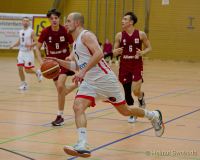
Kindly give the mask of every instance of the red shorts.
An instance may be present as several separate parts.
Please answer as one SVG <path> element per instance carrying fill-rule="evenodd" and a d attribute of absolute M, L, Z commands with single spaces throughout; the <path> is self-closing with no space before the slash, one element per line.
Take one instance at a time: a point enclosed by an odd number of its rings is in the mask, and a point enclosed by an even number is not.
<path fill-rule="evenodd" d="M 75 74 L 74 72 L 65 68 L 61 66 L 60 65 L 60 70 L 61 68 L 59 75 L 55 78 L 52 80 L 57 81 L 60 74 L 66 74 L 67 76 L 71 76 Z"/>
<path fill-rule="evenodd" d="M 139 68 L 132 69 L 130 70 L 131 69 L 127 70 L 126 68 L 120 68 L 119 73 L 119 81 L 123 84 L 125 84 L 133 81 L 135 82 L 141 79 L 143 79 L 143 68 L 141 67 Z"/>

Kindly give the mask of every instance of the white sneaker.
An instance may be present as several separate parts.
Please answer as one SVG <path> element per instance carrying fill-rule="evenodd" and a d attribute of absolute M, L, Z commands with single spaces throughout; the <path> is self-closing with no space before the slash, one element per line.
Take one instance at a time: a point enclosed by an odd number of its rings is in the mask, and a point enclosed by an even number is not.
<path fill-rule="evenodd" d="M 131 115 L 128 119 L 128 123 L 135 123 L 137 118 L 138 117 L 132 116 Z"/>
<path fill-rule="evenodd" d="M 19 90 L 27 90 L 28 88 L 28 86 L 26 82 L 22 82 L 19 88 Z"/>
<path fill-rule="evenodd" d="M 155 135 L 158 137 L 161 137 L 163 135 L 165 127 L 162 119 L 162 113 L 158 110 L 156 110 L 152 112 L 156 113 L 155 114 L 153 118 L 151 120 L 152 125 L 155 131 Z"/>
<path fill-rule="evenodd" d="M 63 148 L 65 152 L 66 153 L 72 156 L 77 156 L 86 158 L 91 156 L 91 152 L 88 150 L 87 145 L 85 142 L 78 141 L 78 143 L 72 147 L 73 146 L 64 146 L 64 148 Z"/>
<path fill-rule="evenodd" d="M 41 82 L 43 78 L 41 71 L 39 69 L 36 71 L 36 75 L 37 77 L 39 82 Z"/>

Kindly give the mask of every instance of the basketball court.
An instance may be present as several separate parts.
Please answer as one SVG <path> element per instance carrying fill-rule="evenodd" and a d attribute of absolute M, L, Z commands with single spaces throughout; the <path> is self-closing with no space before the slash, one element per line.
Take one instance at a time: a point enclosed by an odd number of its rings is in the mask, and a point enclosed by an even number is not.
<path fill-rule="evenodd" d="M 138 119 L 138 122 L 133 124 L 127 123 L 127 118 L 120 115 L 111 105 L 102 102 L 99 99 L 95 108 L 90 108 L 87 112 L 89 145 L 92 152 L 91 160 L 134 160 L 138 159 L 143 160 L 158 160 L 162 159 L 169 160 L 196 160 L 200 159 L 200 127 L 199 123 L 200 117 L 200 108 L 199 104 L 200 90 L 199 84 L 200 70 L 199 72 L 200 64 L 196 63 L 169 61 L 149 60 L 145 60 L 145 71 L 144 76 L 145 82 L 143 88 L 145 92 L 146 96 L 147 107 L 152 110 L 157 109 L 162 110 L 166 129 L 164 134 L 161 138 L 155 137 L 154 132 L 147 120 Z M 1 128 L 0 137 L 0 154 L 2 160 L 24 160 L 28 159 L 43 160 L 63 160 L 82 159 L 84 158 L 71 157 L 65 154 L 62 149 L 64 145 L 72 145 L 76 142 L 77 138 L 72 107 L 75 91 L 66 97 L 65 120 L 65 125 L 61 127 L 52 127 L 50 123 L 55 116 L 57 100 L 55 88 L 52 81 L 45 79 L 39 84 L 34 76 L 28 75 L 29 88 L 26 92 L 17 90 L 18 84 L 18 78 L 15 58 L 1 58 L 0 63 L 1 73 L 0 102 L 0 124 Z M 113 63 L 112 68 L 117 73 L 117 66 Z M 71 83 L 70 78 L 67 83 Z"/>
<path fill-rule="evenodd" d="M 13 0 L 2 1 L 0 8 L 0 82 L 0 160 L 81 160 L 85 159 L 90 160 L 200 160 L 200 62 L 200 52 L 199 43 L 200 27 L 199 0 L 114 0 L 21 0 L 19 1 Z M 38 39 L 42 30 L 52 24 L 46 16 L 48 11 L 54 8 L 62 13 L 58 25 L 66 22 L 67 15 L 72 12 L 80 12 L 84 17 L 84 27 L 90 30 L 97 36 L 99 43 L 105 44 L 107 38 L 113 46 L 116 33 L 122 31 L 122 18 L 126 12 L 134 12 L 138 18 L 136 28 L 145 32 L 152 46 L 152 51 L 144 57 L 144 82 L 142 86 L 142 90 L 145 94 L 145 100 L 147 109 L 152 110 L 158 109 L 162 111 L 165 128 L 165 132 L 162 137 L 156 137 L 152 126 L 147 119 L 138 118 L 136 123 L 128 123 L 128 117 L 121 116 L 112 105 L 108 103 L 104 103 L 102 99 L 96 99 L 96 106 L 87 109 L 87 120 L 88 145 L 92 157 L 86 158 L 74 157 L 66 154 L 63 150 L 64 145 L 74 146 L 78 138 L 75 121 L 73 107 L 74 98 L 78 90 L 75 90 L 66 96 L 66 100 L 64 113 L 65 125 L 53 127 L 51 122 L 55 119 L 58 108 L 58 97 L 56 88 L 53 81 L 43 78 L 43 81 L 39 83 L 35 75 L 25 74 L 28 85 L 28 90 L 19 90 L 20 79 L 19 78 L 17 65 L 17 56 L 19 48 L 12 46 L 19 37 L 19 30 L 22 29 L 22 19 L 27 17 L 30 21 L 30 26 Z M 117 76 L 120 64 L 115 63 L 115 57 L 109 64 Z M 66 84 L 67 85 L 72 83 L 72 77 L 68 77 Z M 135 102 L 134 106 L 138 107 L 138 102 L 136 97 L 134 97 Z M 37 69 L 39 66 L 39 61 L 35 60 Z M 52 37 L 48 36 L 50 42 Z"/>

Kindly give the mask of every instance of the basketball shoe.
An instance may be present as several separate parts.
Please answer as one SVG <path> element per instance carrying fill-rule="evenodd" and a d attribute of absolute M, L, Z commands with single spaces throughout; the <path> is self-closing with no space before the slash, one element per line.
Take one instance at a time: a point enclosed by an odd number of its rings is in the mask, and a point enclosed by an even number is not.
<path fill-rule="evenodd" d="M 19 88 L 19 90 L 27 90 L 28 88 L 28 86 L 26 82 L 22 82 Z"/>
<path fill-rule="evenodd" d="M 52 122 L 52 125 L 55 126 L 60 126 L 64 125 L 64 117 L 63 119 L 61 115 L 57 115 L 56 119 Z"/>
<path fill-rule="evenodd" d="M 157 110 L 156 110 L 154 111 L 153 111 L 155 115 L 154 115 L 152 119 L 150 119 L 151 122 L 155 132 L 155 134 L 157 137 L 161 137 L 163 135 L 165 127 L 164 128 L 163 118 L 162 120 L 162 115 L 161 111 Z"/>
<path fill-rule="evenodd" d="M 77 156 L 86 158 L 91 156 L 91 152 L 89 150 L 87 146 L 87 143 L 84 141 L 78 141 L 77 144 L 72 147 L 73 146 L 64 146 L 64 148 L 63 148 L 66 154 L 67 153 L 69 155 L 73 156 Z"/>

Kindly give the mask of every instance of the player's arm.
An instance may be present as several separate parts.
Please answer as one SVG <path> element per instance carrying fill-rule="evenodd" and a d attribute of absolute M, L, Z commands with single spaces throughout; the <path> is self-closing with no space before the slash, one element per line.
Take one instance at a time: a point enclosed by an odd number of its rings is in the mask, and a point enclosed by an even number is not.
<path fill-rule="evenodd" d="M 137 51 L 140 55 L 138 56 L 142 56 L 150 52 L 152 49 L 149 39 L 147 37 L 146 33 L 142 31 L 140 31 L 139 34 L 141 40 L 142 40 L 144 48 L 142 51 L 138 49 L 137 50 L 139 51 Z"/>
<path fill-rule="evenodd" d="M 33 38 L 33 44 L 32 42 L 31 47 L 33 47 L 37 45 L 37 39 L 35 34 L 34 31 L 33 31 L 31 35 L 32 40 Z"/>
<path fill-rule="evenodd" d="M 74 72 L 78 70 L 78 67 L 75 61 L 73 60 L 64 60 L 53 57 L 48 57 L 44 58 L 47 60 L 50 59 L 55 61 L 59 63 L 60 66 L 62 66 L 67 69 L 74 71 Z"/>
<path fill-rule="evenodd" d="M 20 39 L 19 39 L 12 45 L 11 45 L 9 49 L 14 49 L 12 48 L 16 47 L 20 45 Z"/>
<path fill-rule="evenodd" d="M 73 50 L 71 51 L 69 56 L 65 58 L 65 60 L 70 61 L 75 61 Z"/>
<path fill-rule="evenodd" d="M 39 42 L 38 41 L 36 48 L 35 52 L 36 50 L 36 56 L 40 64 L 40 66 L 43 62 L 43 60 L 41 55 L 41 51 L 40 51 L 43 44 Z"/>
<path fill-rule="evenodd" d="M 89 50 L 91 52 L 92 56 L 87 65 L 83 70 L 86 72 L 90 70 L 92 68 L 97 64 L 99 63 L 99 62 L 104 56 L 103 52 L 100 46 L 96 37 L 93 33 L 89 32 L 86 32 L 82 37 L 82 41 Z"/>
<path fill-rule="evenodd" d="M 113 55 L 116 56 L 121 55 L 123 51 L 123 47 L 120 47 L 120 43 L 122 35 L 122 33 L 120 32 L 118 32 L 115 37 L 114 47 L 113 51 Z"/>

